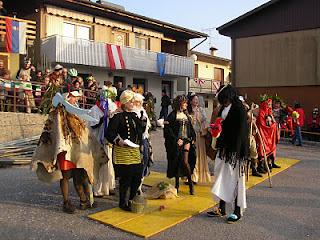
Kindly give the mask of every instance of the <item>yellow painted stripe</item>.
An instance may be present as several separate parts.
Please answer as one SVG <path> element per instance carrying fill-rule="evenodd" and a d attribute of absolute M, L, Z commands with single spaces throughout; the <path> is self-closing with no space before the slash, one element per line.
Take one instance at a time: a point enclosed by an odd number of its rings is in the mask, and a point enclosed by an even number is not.
<path fill-rule="evenodd" d="M 88 216 L 90 218 L 100 222 L 120 229 L 127 232 L 143 237 L 150 237 L 171 227 L 179 223 L 216 205 L 217 203 L 213 201 L 211 190 L 211 185 L 204 186 L 196 185 L 195 188 L 195 195 L 191 197 L 188 193 L 188 186 L 182 185 L 179 189 L 179 198 L 175 199 L 161 200 L 148 200 L 147 207 L 143 214 L 137 214 L 123 211 L 118 208 L 111 209 L 93 214 Z M 162 181 L 168 182 L 173 184 L 173 181 L 166 178 L 165 174 L 161 173 L 153 172 L 144 180 L 144 184 L 149 185 L 154 185 Z M 277 162 L 281 167 L 281 169 L 273 169 L 272 177 L 299 162 L 299 160 L 279 158 Z M 248 182 L 246 184 L 247 188 L 252 187 L 266 180 L 267 176 L 262 177 L 264 178 L 250 177 Z M 159 208 L 161 205 L 166 206 L 164 210 L 160 211 Z"/>

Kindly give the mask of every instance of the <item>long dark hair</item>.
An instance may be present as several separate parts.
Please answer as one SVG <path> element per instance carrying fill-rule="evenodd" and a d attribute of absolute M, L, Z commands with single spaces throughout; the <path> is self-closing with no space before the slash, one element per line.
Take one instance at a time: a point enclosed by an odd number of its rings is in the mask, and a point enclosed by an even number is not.
<path fill-rule="evenodd" d="M 221 105 L 223 105 L 226 101 L 230 101 L 231 103 L 235 103 L 240 101 L 238 97 L 238 95 L 236 89 L 230 85 L 229 85 L 222 87 L 222 88 L 218 94 L 218 100 Z"/>
<path fill-rule="evenodd" d="M 185 101 L 186 102 L 188 102 L 186 97 L 184 96 L 186 95 L 178 95 L 173 101 L 172 107 L 173 111 L 177 111 L 176 112 L 180 111 L 180 109 L 181 103 Z"/>

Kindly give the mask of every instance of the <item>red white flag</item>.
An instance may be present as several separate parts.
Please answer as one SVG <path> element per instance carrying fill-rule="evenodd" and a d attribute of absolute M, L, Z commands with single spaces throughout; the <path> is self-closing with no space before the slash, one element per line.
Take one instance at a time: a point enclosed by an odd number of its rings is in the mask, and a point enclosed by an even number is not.
<path fill-rule="evenodd" d="M 213 85 L 216 91 L 220 88 L 220 81 L 212 81 L 212 85 Z"/>
<path fill-rule="evenodd" d="M 121 47 L 117 45 L 107 44 L 106 45 L 106 53 L 109 66 L 111 70 L 120 69 L 125 69 L 125 65 L 122 54 L 121 49 Z"/>

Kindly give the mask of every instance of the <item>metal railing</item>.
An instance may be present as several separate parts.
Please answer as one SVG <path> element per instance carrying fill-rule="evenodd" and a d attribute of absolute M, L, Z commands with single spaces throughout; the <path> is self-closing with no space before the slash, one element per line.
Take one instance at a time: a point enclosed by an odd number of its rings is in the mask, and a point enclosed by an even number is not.
<path fill-rule="evenodd" d="M 26 81 L 14 80 L 0 79 L 0 111 L 13 112 L 39 113 L 41 113 L 41 108 L 40 108 L 43 97 L 49 85 L 46 86 L 44 82 Z M 82 93 L 82 97 L 80 97 L 79 104 L 80 108 L 91 108 L 95 104 L 98 91 L 93 91 L 86 89 L 79 89 Z M 67 91 L 68 87 L 67 85 L 63 85 L 58 87 L 61 89 Z"/>
<path fill-rule="evenodd" d="M 42 46 L 41 44 L 42 53 L 49 62 L 54 62 L 85 65 L 89 66 L 104 67 L 110 68 L 107 58 L 106 43 L 91 41 L 93 40 L 78 39 L 55 35 L 46 38 L 42 40 Z M 157 52 L 153 52 L 148 50 L 139 49 L 123 46 L 121 46 L 121 51 L 125 67 L 125 70 L 138 71 L 154 73 L 158 73 L 157 62 Z M 193 77 L 194 65 L 194 61 L 192 58 L 174 55 L 173 54 L 163 53 L 165 56 L 165 74 L 170 75 L 189 77 Z M 115 56 L 118 53 L 114 53 Z"/>
<path fill-rule="evenodd" d="M 191 92 L 200 93 L 215 94 L 219 88 L 221 84 L 221 81 L 212 79 L 200 78 L 194 78 L 189 80 L 189 91 Z"/>

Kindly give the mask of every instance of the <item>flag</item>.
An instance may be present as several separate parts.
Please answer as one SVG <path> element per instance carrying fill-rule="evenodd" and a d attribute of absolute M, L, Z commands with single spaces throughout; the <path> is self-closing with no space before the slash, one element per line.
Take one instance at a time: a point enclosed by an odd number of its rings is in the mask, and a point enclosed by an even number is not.
<path fill-rule="evenodd" d="M 6 48 L 7 52 L 12 53 L 26 54 L 26 23 L 24 22 L 19 22 L 9 18 L 5 18 L 6 28 Z"/>
<path fill-rule="evenodd" d="M 111 70 L 120 69 L 125 69 L 125 65 L 124 60 L 122 54 L 121 47 L 117 45 L 106 44 L 106 51 L 107 59 L 109 63 L 109 66 Z"/>
<path fill-rule="evenodd" d="M 164 76 L 165 74 L 166 57 L 167 56 L 163 53 L 157 53 L 157 63 L 158 69 L 160 76 Z"/>

